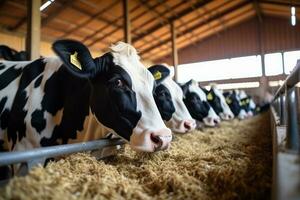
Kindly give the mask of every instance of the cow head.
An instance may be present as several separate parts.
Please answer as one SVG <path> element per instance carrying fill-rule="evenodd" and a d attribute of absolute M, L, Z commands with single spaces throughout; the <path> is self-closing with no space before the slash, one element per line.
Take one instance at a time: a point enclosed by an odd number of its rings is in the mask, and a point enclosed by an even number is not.
<path fill-rule="evenodd" d="M 198 121 L 203 121 L 205 125 L 210 126 L 214 126 L 220 123 L 220 119 L 212 108 L 207 101 L 206 95 L 204 91 L 200 88 L 199 87 L 196 81 L 192 80 L 190 80 L 190 81 L 181 86 L 183 91 L 184 98 L 184 102 L 188 109 L 192 117 Z"/>
<path fill-rule="evenodd" d="M 169 128 L 173 131 L 179 133 L 185 133 L 194 130 L 196 127 L 196 122 L 192 118 L 185 105 L 183 101 L 183 93 L 180 87 L 177 83 L 173 81 L 170 75 L 170 70 L 163 65 L 155 65 L 147 69 L 153 74 L 157 85 L 154 91 L 154 98 L 162 117 Z"/>
<path fill-rule="evenodd" d="M 245 110 L 247 115 L 246 117 L 249 117 L 253 116 L 255 111 L 256 105 L 253 100 L 251 96 L 247 95 L 245 91 L 243 90 L 239 90 L 239 94 L 240 102 L 242 109 L 244 109 Z"/>
<path fill-rule="evenodd" d="M 246 118 L 247 115 L 245 110 L 242 108 L 239 96 L 238 95 L 238 91 L 236 90 L 232 90 L 234 91 L 226 92 L 224 94 L 226 101 L 226 102 L 229 106 L 234 115 L 240 119 L 242 119 Z"/>
<path fill-rule="evenodd" d="M 104 126 L 129 142 L 131 147 L 136 150 L 150 152 L 167 149 L 172 139 L 171 131 L 165 126 L 157 108 L 152 94 L 154 83 L 154 79 L 151 74 L 141 63 L 135 49 L 126 43 L 120 42 L 110 48 L 111 52 L 107 53 L 100 57 L 93 59 L 90 54 L 89 50 L 85 46 L 79 42 L 71 40 L 61 40 L 54 43 L 53 48 L 63 62 L 66 68 L 75 76 L 82 78 L 88 79 L 91 88 L 90 101 L 90 109 L 97 121 Z"/>
<path fill-rule="evenodd" d="M 227 104 L 222 92 L 213 85 L 210 90 L 210 91 L 207 92 L 207 99 L 209 103 L 213 108 L 216 113 L 217 114 L 224 120 L 230 120 L 234 118 L 234 115 Z"/>

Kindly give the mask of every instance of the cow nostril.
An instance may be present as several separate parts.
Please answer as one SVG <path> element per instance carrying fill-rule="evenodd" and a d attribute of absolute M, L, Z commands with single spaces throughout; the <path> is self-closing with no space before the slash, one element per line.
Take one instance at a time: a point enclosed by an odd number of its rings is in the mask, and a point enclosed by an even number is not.
<path fill-rule="evenodd" d="M 192 129 L 191 128 L 191 124 L 188 122 L 184 122 L 184 127 L 188 130 Z"/>
<path fill-rule="evenodd" d="M 212 121 L 216 124 L 220 123 L 219 122 L 219 121 L 215 119 Z"/>
<path fill-rule="evenodd" d="M 151 141 L 156 144 L 160 146 L 162 145 L 162 141 L 160 137 L 153 134 L 151 134 L 150 137 Z"/>

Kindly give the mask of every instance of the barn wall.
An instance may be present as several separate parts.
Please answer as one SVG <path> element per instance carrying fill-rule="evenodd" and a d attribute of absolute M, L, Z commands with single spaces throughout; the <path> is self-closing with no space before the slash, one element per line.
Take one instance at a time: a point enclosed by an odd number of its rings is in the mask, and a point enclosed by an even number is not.
<path fill-rule="evenodd" d="M 243 23 L 216 34 L 206 39 L 195 44 L 195 45 L 184 48 L 178 51 L 180 65 L 181 64 L 226 58 L 260 54 L 258 27 L 258 21 L 256 17 Z M 285 18 L 269 17 L 263 17 L 262 36 L 262 47 L 265 53 L 269 53 L 281 51 L 300 49 L 300 26 L 298 23 L 296 27 L 291 27 L 289 19 Z M 155 61 L 158 63 L 172 63 L 171 56 Z"/>

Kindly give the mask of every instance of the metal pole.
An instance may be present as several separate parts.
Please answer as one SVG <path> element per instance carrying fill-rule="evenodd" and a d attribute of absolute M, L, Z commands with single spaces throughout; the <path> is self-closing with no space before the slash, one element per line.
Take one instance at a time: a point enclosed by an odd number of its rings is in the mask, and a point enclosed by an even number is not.
<path fill-rule="evenodd" d="M 124 30 L 125 42 L 129 44 L 131 44 L 131 27 L 129 15 L 129 7 L 128 0 L 123 0 L 123 5 L 124 21 Z"/>
<path fill-rule="evenodd" d="M 99 149 L 106 147 L 124 144 L 124 141 L 120 139 L 102 139 L 100 140 L 87 142 L 71 144 L 53 146 L 49 147 L 36 148 L 31 150 L 26 151 L 8 152 L 0 153 L 0 166 L 8 165 L 12 164 L 21 163 L 35 162 L 33 161 L 38 160 L 49 158 L 60 156 L 62 155 L 74 153 Z"/>
<path fill-rule="evenodd" d="M 41 14 L 40 12 L 41 0 L 27 0 L 27 14 L 28 18 L 27 25 L 26 46 L 26 52 L 27 50 L 29 56 L 28 60 L 33 60 L 39 58 L 40 56 L 40 51 L 41 29 Z"/>
<path fill-rule="evenodd" d="M 299 150 L 299 136 L 298 127 L 297 104 L 296 91 L 295 87 L 292 88 L 286 91 L 286 100 L 287 120 L 287 124 L 286 135 L 287 141 L 286 145 L 288 149 L 293 150 Z"/>
<path fill-rule="evenodd" d="M 283 95 L 279 97 L 280 109 L 280 125 L 285 125 L 285 98 Z"/>
<path fill-rule="evenodd" d="M 171 29 L 171 33 L 172 51 L 173 62 L 174 70 L 174 77 L 175 81 L 178 81 L 178 55 L 176 43 L 176 32 L 174 24 L 174 22 L 173 20 L 170 24 Z"/>

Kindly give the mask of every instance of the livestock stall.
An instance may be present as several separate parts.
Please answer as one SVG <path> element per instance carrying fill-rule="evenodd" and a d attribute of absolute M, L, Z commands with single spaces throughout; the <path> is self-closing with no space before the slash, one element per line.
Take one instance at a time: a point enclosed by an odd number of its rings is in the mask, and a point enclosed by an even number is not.
<path fill-rule="evenodd" d="M 300 4 L 296 1 L 272 0 L 234 0 L 230 1 L 216 0 L 187 1 L 175 0 L 152 1 L 138 0 L 114 0 L 110 1 L 88 0 L 67 1 L 63 0 L 2 0 L 0 4 L 0 44 L 12 49 L 12 55 L 16 55 L 26 48 L 27 61 L 55 55 L 51 49 L 54 41 L 67 38 L 82 42 L 90 51 L 94 58 L 104 53 L 110 45 L 122 40 L 136 48 L 143 63 L 147 68 L 161 62 L 174 66 L 168 69 L 174 73 L 174 79 L 182 84 L 192 78 L 199 82 L 199 86 L 208 87 L 212 84 L 224 86 L 224 90 L 242 89 L 252 96 L 256 103 L 263 102 L 267 92 L 274 97 L 268 110 L 243 120 L 235 119 L 228 121 L 217 122 L 215 127 L 200 126 L 189 133 L 172 133 L 171 147 L 160 149 L 162 141 L 158 137 L 151 138 L 160 151 L 150 153 L 134 151 L 129 144 L 122 139 L 105 139 L 37 148 L 30 150 L 7 152 L 0 152 L 0 173 L 5 165 L 12 169 L 20 167 L 18 174 L 12 177 L 0 174 L 4 179 L 0 179 L 0 199 L 279 199 L 300 199 L 299 187 L 300 183 L 299 89 L 300 61 L 290 74 L 296 59 L 300 59 L 300 26 L 296 22 L 300 15 Z M 68 52 L 70 63 L 77 67 L 76 72 L 82 69 L 76 52 Z M 0 90 L 9 85 L 1 75 L 6 69 L 0 60 Z M 3 126 L 2 110 L 6 101 L 4 96 L 0 96 L 0 132 Z M 36 80 L 29 91 L 46 82 L 41 77 Z M 106 148 L 113 149 L 114 155 L 102 157 Z M 243 71 L 245 75 L 236 78 L 236 71 Z M 8 59 L 15 56 L 4 57 L 0 47 L 0 59 Z M 127 54 L 134 54 L 135 50 L 127 47 Z M 153 77 L 159 80 L 165 74 L 159 73 Z M 250 57 L 250 64 L 246 64 L 244 57 Z M 123 86 L 124 82 L 116 80 L 117 86 Z M 73 125 L 78 125 L 77 121 L 71 121 Z M 60 84 L 55 90 L 64 86 Z M 188 127 L 183 123 L 184 130 Z M 60 53 L 69 50 L 65 48 Z M 27 115 L 33 116 L 33 112 Z"/>

